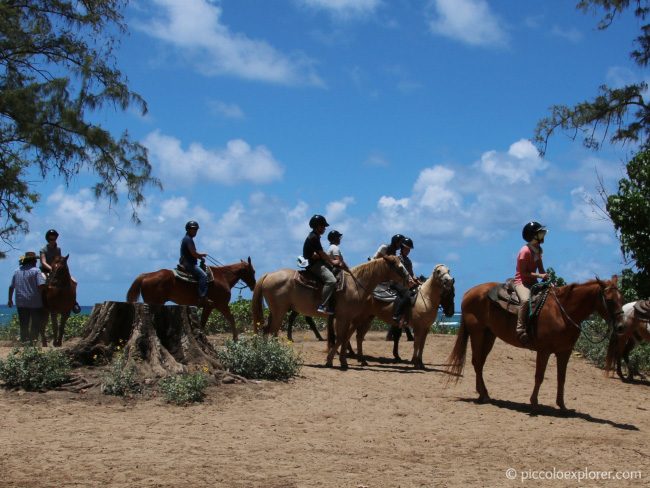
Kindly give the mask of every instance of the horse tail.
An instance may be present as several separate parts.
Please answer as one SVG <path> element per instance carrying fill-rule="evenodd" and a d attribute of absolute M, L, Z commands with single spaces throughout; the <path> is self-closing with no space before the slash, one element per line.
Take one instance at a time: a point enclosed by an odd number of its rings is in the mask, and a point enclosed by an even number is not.
<path fill-rule="evenodd" d="M 255 334 L 259 333 L 258 332 L 258 326 L 263 325 L 264 318 L 263 303 L 263 285 L 265 280 L 268 275 L 268 273 L 262 276 L 256 283 L 253 292 L 251 303 L 252 311 L 253 329 Z"/>
<path fill-rule="evenodd" d="M 466 357 L 467 345 L 469 337 L 469 333 L 465 325 L 461 314 L 460 324 L 455 344 L 451 353 L 447 360 L 448 365 L 446 369 L 447 373 L 453 376 L 448 377 L 447 382 L 452 382 L 457 383 L 461 376 L 463 371 Z"/>
<path fill-rule="evenodd" d="M 133 282 L 129 289 L 127 293 L 126 300 L 128 302 L 133 303 L 137 302 L 139 295 L 140 297 L 142 282 L 144 278 L 144 274 L 140 274 Z"/>

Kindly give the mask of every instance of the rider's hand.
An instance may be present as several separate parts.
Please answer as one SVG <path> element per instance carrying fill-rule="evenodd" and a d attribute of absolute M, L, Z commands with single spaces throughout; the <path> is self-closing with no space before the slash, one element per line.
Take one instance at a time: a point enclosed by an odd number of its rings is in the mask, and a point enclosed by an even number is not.
<path fill-rule="evenodd" d="M 13 300 L 10 299 L 7 304 L 8 307 L 11 308 L 13 307 Z"/>

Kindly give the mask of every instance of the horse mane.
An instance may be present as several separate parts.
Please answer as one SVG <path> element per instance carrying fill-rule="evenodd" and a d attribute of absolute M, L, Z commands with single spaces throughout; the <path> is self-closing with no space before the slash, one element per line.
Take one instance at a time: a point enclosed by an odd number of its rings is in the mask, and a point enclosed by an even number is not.
<path fill-rule="evenodd" d="M 393 264 L 398 265 L 399 263 L 399 258 L 396 256 L 390 255 L 382 258 L 372 259 L 371 260 L 358 265 L 351 268 L 351 273 L 358 279 L 363 279 L 373 274 L 377 267 L 384 265 L 383 261 L 385 259 L 393 262 Z"/>
<path fill-rule="evenodd" d="M 598 285 L 604 281 L 597 278 L 581 283 L 570 283 L 564 286 L 556 287 L 556 293 L 558 297 L 566 295 L 570 296 L 574 292 L 576 287 L 585 287 L 593 285 Z"/>

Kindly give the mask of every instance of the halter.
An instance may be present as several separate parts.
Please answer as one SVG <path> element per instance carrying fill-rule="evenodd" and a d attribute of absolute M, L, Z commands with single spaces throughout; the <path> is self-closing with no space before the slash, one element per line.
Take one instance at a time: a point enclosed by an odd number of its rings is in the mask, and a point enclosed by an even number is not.
<path fill-rule="evenodd" d="M 622 310 L 615 312 L 612 314 L 605 298 L 605 292 L 613 288 L 617 288 L 614 284 L 603 288 L 599 286 L 599 294 L 607 315 L 606 323 L 608 326 L 607 332 L 602 339 L 595 341 L 584 331 L 581 325 L 576 323 L 568 314 L 559 300 L 555 291 L 555 286 L 551 286 L 552 294 L 564 318 L 581 332 L 583 332 L 588 341 L 593 344 L 597 344 L 601 343 L 611 335 L 610 328 L 614 331 L 616 316 L 624 314 Z M 599 279 L 597 283 L 601 283 Z"/>

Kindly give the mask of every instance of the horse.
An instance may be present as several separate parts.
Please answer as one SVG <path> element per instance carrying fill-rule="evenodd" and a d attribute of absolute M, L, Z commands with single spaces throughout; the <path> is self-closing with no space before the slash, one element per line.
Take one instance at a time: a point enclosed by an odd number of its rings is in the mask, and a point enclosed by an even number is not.
<path fill-rule="evenodd" d="M 618 278 L 614 276 L 609 280 L 603 281 L 597 278 L 581 284 L 571 284 L 560 287 L 551 287 L 545 304 L 538 317 L 536 332 L 528 348 L 537 352 L 534 390 L 529 400 L 534 411 L 538 408 L 538 393 L 543 380 L 549 356 L 555 353 L 557 360 L 557 390 L 556 403 L 561 411 L 567 411 L 564 400 L 564 388 L 567 365 L 572 351 L 581 331 L 580 323 L 596 311 L 610 326 L 617 327 L 621 325 L 623 298 L 617 286 Z M 483 367 L 497 337 L 516 347 L 523 347 L 516 335 L 516 316 L 505 311 L 488 298 L 488 291 L 499 283 L 486 283 L 475 286 L 466 292 L 461 303 L 461 321 L 456 341 L 448 360 L 447 372 L 455 376 L 455 382 L 459 379 L 464 367 L 468 339 L 471 340 L 473 364 L 476 376 L 476 387 L 479 403 L 489 402 L 490 398 L 483 377 Z"/>
<path fill-rule="evenodd" d="M 326 365 L 331 368 L 333 358 L 344 337 L 347 342 L 348 323 L 358 315 L 362 304 L 379 282 L 391 280 L 405 282 L 409 274 L 397 256 L 386 256 L 379 259 L 372 260 L 354 267 L 349 272 L 343 271 L 344 288 L 334 293 L 335 307 L 333 320 L 328 320 L 328 336 L 329 350 Z M 253 326 L 256 333 L 263 322 L 263 299 L 269 305 L 269 315 L 267 324 L 263 329 L 264 334 L 277 334 L 281 327 L 284 316 L 290 309 L 307 316 L 326 316 L 316 311 L 320 301 L 320 294 L 297 283 L 294 277 L 296 271 L 292 269 L 282 269 L 262 275 L 253 292 L 252 303 Z M 342 370 L 347 369 L 346 349 L 344 346 L 339 355 Z M 338 331 L 334 341 L 334 329 Z"/>
<path fill-rule="evenodd" d="M 425 369 L 422 357 L 427 335 L 441 305 L 446 316 L 454 316 L 454 279 L 445 265 L 437 264 L 431 275 L 418 290 L 415 303 L 412 308 L 409 325 L 413 327 L 415 337 L 413 350 L 412 363 L 416 369 Z M 393 303 L 380 301 L 371 295 L 365 302 L 365 314 L 355 321 L 357 346 L 357 356 L 362 366 L 367 366 L 367 362 L 363 356 L 362 343 L 374 317 L 377 317 L 390 325 L 393 321 Z M 401 327 L 398 334 L 394 334 L 393 340 L 394 342 L 393 355 L 399 361 L 398 345 L 401 334 Z"/>
<path fill-rule="evenodd" d="M 617 375 L 624 381 L 632 381 L 635 373 L 633 369 L 630 365 L 629 354 L 637 343 L 644 341 L 650 342 L 650 322 L 639 317 L 634 311 L 634 307 L 637 302 L 631 302 L 623 305 L 623 323 L 621 329 L 612 332 L 608 346 L 605 362 L 605 371 L 607 375 L 615 367 Z M 622 364 L 622 360 L 626 362 L 627 375 L 623 375 Z"/>
<path fill-rule="evenodd" d="M 67 263 L 69 255 L 64 256 L 56 256 L 51 264 L 51 268 L 44 293 L 44 299 L 45 307 L 50 316 L 53 330 L 53 345 L 56 347 L 61 347 L 66 323 L 76 303 L 76 290 L 77 284 L 71 277 Z M 41 340 L 43 348 L 47 346 L 46 333 L 47 320 L 45 320 L 40 329 Z M 60 314 L 60 322 L 58 317 Z"/>
<path fill-rule="evenodd" d="M 192 283 L 177 279 L 172 270 L 163 269 L 153 272 L 140 274 L 133 282 L 128 291 L 126 298 L 127 302 L 135 303 L 140 295 L 145 303 L 161 305 L 168 301 L 174 302 L 180 305 L 198 305 L 199 299 L 196 283 Z M 207 297 L 212 303 L 203 307 L 201 318 L 201 328 L 204 328 L 211 312 L 215 308 L 220 312 L 231 326 L 234 341 L 238 339 L 238 333 L 234 318 L 229 307 L 231 296 L 231 290 L 237 282 L 242 281 L 252 290 L 256 287 L 255 272 L 249 256 L 247 261 L 242 260 L 237 263 L 215 267 L 210 266 L 215 281 L 208 283 Z"/>

